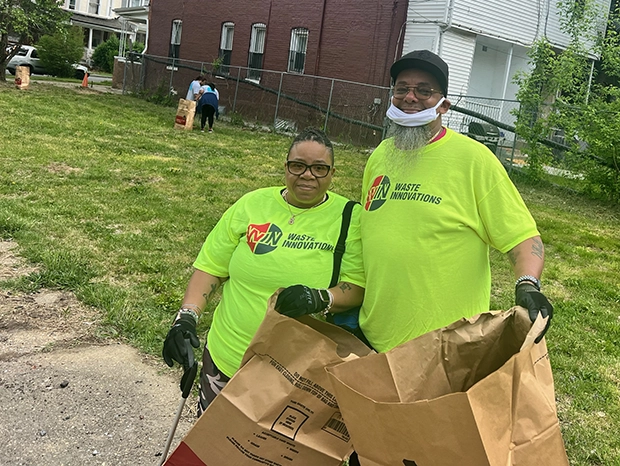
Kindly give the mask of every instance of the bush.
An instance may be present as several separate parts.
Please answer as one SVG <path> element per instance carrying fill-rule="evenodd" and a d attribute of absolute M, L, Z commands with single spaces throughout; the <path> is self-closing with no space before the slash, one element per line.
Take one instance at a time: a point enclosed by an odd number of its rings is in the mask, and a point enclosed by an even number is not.
<path fill-rule="evenodd" d="M 136 53 L 142 53 L 145 47 L 145 44 L 140 42 L 137 42 L 133 43 L 133 52 Z"/>
<path fill-rule="evenodd" d="M 37 46 L 41 62 L 44 68 L 53 76 L 68 77 L 74 77 L 75 71 L 72 65 L 80 61 L 84 53 L 82 28 L 75 26 L 68 27 L 70 28 L 62 29 L 52 35 L 46 35 L 41 38 Z"/>
<path fill-rule="evenodd" d="M 102 71 L 110 73 L 113 71 L 114 65 L 114 59 L 118 54 L 120 42 L 117 36 L 113 35 L 108 40 L 97 46 L 92 55 L 92 63 L 93 67 Z"/>

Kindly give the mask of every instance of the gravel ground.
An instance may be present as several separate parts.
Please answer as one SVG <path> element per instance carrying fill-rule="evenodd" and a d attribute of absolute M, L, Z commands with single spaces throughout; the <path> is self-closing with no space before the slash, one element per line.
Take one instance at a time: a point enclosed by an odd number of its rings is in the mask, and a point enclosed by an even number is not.
<path fill-rule="evenodd" d="M 181 399 L 178 383 L 180 374 L 167 368 L 161 359 L 147 356 L 124 344 L 97 337 L 98 316 L 96 311 L 83 305 L 72 294 L 51 290 L 42 290 L 33 294 L 14 293 L 0 288 L 0 404 L 2 412 L 0 426 L 0 466 L 22 466 L 159 465 L 167 438 Z M 16 254 L 17 244 L 0 240 L 0 280 L 25 274 L 31 271 Z M 171 452 L 194 423 L 196 398 L 193 393 L 188 399 L 171 447 Z"/>

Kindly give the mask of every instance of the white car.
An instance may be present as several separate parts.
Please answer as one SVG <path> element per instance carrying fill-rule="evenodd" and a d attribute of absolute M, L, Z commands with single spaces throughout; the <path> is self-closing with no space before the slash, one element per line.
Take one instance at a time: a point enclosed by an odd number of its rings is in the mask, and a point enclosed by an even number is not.
<path fill-rule="evenodd" d="M 20 49 L 14 57 L 7 63 L 6 68 L 11 74 L 15 74 L 17 66 L 26 66 L 30 68 L 30 74 L 48 74 L 42 65 L 35 47 L 25 45 L 20 47 Z M 88 73 L 88 68 L 79 64 L 73 64 L 75 71 L 75 77 L 80 80 L 84 78 L 85 74 Z"/>

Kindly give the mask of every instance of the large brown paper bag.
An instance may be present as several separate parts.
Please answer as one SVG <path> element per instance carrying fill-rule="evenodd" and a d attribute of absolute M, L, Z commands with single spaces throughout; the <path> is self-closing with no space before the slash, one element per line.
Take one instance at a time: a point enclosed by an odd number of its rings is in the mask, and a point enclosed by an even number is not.
<path fill-rule="evenodd" d="M 483 313 L 470 319 L 462 319 L 447 327 L 428 333 L 381 354 L 375 354 L 328 368 L 339 405 L 355 448 L 363 466 L 415 465 L 420 466 L 568 466 L 555 405 L 553 380 L 545 339 L 534 345 L 534 340 L 544 327 L 546 320 L 541 317 L 532 325 L 524 308 L 516 307 L 507 311 Z"/>
<path fill-rule="evenodd" d="M 175 119 L 175 123 L 174 127 L 177 129 L 181 129 L 190 130 L 193 128 L 193 124 L 196 110 L 196 102 L 191 100 L 181 99 L 180 98 Z"/>
<path fill-rule="evenodd" d="M 352 451 L 350 439 L 331 388 L 325 366 L 357 358 L 372 353 L 371 349 L 349 333 L 335 326 L 308 316 L 296 320 L 282 315 L 273 310 L 273 299 L 265 318 L 244 356 L 241 369 L 237 372 L 203 414 L 165 464 L 169 466 L 250 466 L 263 465 L 320 466 L 339 465 Z"/>
<path fill-rule="evenodd" d="M 15 73 L 15 84 L 17 89 L 26 89 L 29 87 L 30 79 L 30 68 L 27 66 L 17 66 Z"/>

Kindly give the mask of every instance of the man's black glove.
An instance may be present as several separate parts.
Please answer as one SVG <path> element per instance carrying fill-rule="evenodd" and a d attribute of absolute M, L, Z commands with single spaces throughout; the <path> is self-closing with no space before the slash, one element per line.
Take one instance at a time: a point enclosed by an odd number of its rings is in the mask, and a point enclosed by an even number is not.
<path fill-rule="evenodd" d="M 180 314 L 178 319 L 174 323 L 168 333 L 164 342 L 162 354 L 164 360 L 169 367 L 173 367 L 173 360 L 182 365 L 186 372 L 193 363 L 193 353 L 190 357 L 191 348 L 184 340 L 188 340 L 193 347 L 197 348 L 201 345 L 197 336 L 196 327 L 196 320 L 190 314 Z"/>
<path fill-rule="evenodd" d="M 278 296 L 275 307 L 278 312 L 289 317 L 298 317 L 303 315 L 316 313 L 324 310 L 328 308 L 330 304 L 329 292 L 324 289 L 316 289 L 301 285 L 294 285 L 283 290 Z"/>
<path fill-rule="evenodd" d="M 540 335 L 536 338 L 535 343 L 539 343 L 549 328 L 551 320 L 553 316 L 553 307 L 544 295 L 532 284 L 523 282 L 517 285 L 515 289 L 515 303 L 527 309 L 529 314 L 530 319 L 533 323 L 535 321 L 539 313 L 544 317 L 549 317 L 546 325 Z"/>

